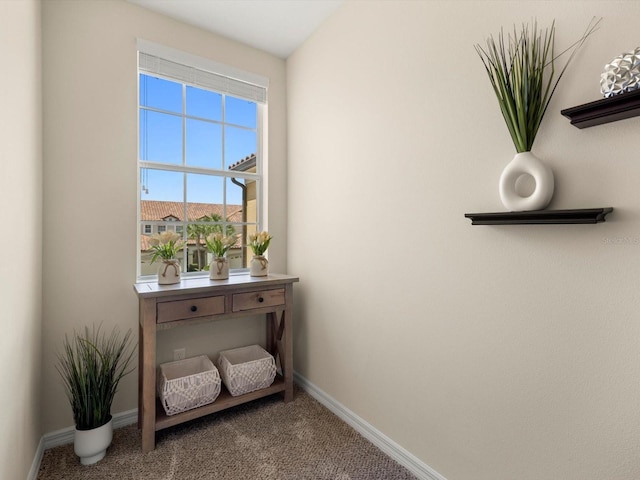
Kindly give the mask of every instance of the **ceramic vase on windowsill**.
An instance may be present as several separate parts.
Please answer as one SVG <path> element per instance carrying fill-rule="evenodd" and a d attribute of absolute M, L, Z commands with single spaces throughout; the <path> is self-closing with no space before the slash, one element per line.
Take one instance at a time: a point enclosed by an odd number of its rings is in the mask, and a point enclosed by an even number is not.
<path fill-rule="evenodd" d="M 209 252 L 214 256 L 209 266 L 209 278 L 212 280 L 224 280 L 229 278 L 229 266 L 227 258 L 225 256 L 229 249 L 233 248 L 236 244 L 238 239 L 238 235 L 230 235 L 226 236 L 219 232 L 214 232 L 205 237 L 205 242 Z"/>
<path fill-rule="evenodd" d="M 268 275 L 268 268 L 269 264 L 267 259 L 262 255 L 257 255 L 252 258 L 250 264 L 250 276 L 264 276 Z"/>
<path fill-rule="evenodd" d="M 181 266 L 177 257 L 180 251 L 184 248 L 185 244 L 180 234 L 173 231 L 165 231 L 161 233 L 152 235 L 149 239 L 150 249 L 154 252 L 150 263 L 153 263 L 159 259 L 160 263 L 157 274 L 158 278 L 158 284 L 165 285 L 180 283 L 181 277 Z"/>
<path fill-rule="evenodd" d="M 181 267 L 178 259 L 172 258 L 174 259 L 163 259 L 159 266 L 158 271 L 158 284 L 162 285 L 166 285 L 180 283 L 181 279 Z"/>
<path fill-rule="evenodd" d="M 262 232 L 249 235 L 249 245 L 251 248 L 254 255 L 249 264 L 250 276 L 268 276 L 268 261 L 264 255 L 268 249 L 272 236 L 266 231 L 262 231 Z"/>
<path fill-rule="evenodd" d="M 210 274 L 209 276 L 211 280 L 224 280 L 229 278 L 229 265 L 226 257 L 222 256 L 223 257 L 214 257 L 210 264 L 209 270 Z"/>

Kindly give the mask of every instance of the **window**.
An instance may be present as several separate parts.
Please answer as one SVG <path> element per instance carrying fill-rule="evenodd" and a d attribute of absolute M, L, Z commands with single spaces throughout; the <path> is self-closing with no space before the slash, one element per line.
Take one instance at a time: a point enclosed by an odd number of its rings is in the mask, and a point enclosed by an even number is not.
<path fill-rule="evenodd" d="M 152 232 L 152 226 L 149 224 L 145 224 L 144 227 L 144 234 L 146 235 L 150 235 Z"/>
<path fill-rule="evenodd" d="M 206 248 L 205 237 L 211 233 L 218 232 L 238 236 L 238 241 L 228 254 L 231 270 L 247 269 L 251 251 L 244 246 L 248 243 L 248 235 L 262 228 L 261 195 L 264 189 L 262 171 L 262 134 L 266 101 L 266 80 L 194 57 L 146 42 L 139 41 L 139 152 L 138 156 L 139 178 L 139 223 L 145 227 L 138 248 L 138 278 L 156 274 L 157 266 L 150 264 L 151 254 L 147 226 L 156 225 L 158 234 L 169 229 L 182 235 L 187 247 L 180 253 L 183 272 L 199 275 L 208 270 L 211 257 Z"/>

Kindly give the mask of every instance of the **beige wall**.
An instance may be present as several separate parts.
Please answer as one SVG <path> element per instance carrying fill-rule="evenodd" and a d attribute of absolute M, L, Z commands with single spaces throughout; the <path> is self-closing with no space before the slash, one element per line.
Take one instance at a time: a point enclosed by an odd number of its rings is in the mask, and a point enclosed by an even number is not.
<path fill-rule="evenodd" d="M 268 208 L 269 228 L 277 239 L 270 250 L 274 270 L 286 270 L 286 138 L 285 61 L 259 51 L 205 32 L 119 0 L 115 1 L 48 1 L 43 3 L 44 112 L 45 181 L 44 188 L 44 335 L 43 388 L 47 403 L 43 411 L 43 431 L 48 432 L 73 425 L 71 412 L 54 366 L 55 353 L 65 334 L 82 325 L 103 322 L 103 329 L 118 325 L 123 330 L 137 327 L 137 301 L 132 286 L 135 280 L 136 234 L 137 83 L 136 38 L 142 38 L 270 78 L 269 98 L 268 173 L 271 189 Z M 173 348 L 186 347 L 188 356 L 209 353 L 262 340 L 264 336 L 260 320 L 251 319 L 235 323 L 221 322 L 162 333 L 159 361 L 170 361 Z M 137 382 L 135 374 L 125 378 L 115 399 L 113 414 L 137 407 Z"/>
<path fill-rule="evenodd" d="M 640 241 L 638 118 L 582 130 L 572 127 L 559 110 L 600 98 L 598 81 L 605 62 L 638 45 L 639 2 L 530 2 L 348 1 L 287 61 L 289 164 L 289 270 L 301 276 L 296 299 L 295 361 L 298 372 L 450 480 L 582 480 L 587 479 L 630 480 L 640 478 L 640 343 L 639 301 Z M 592 16 L 604 16 L 603 25 L 576 59 L 557 90 L 533 150 L 553 167 L 558 185 L 550 209 L 613 206 L 616 210 L 603 225 L 472 227 L 464 212 L 503 211 L 497 191 L 499 174 L 515 152 L 474 45 L 501 28 L 535 18 L 544 26 L 556 19 L 558 47 L 567 46 L 581 34 Z M 358 255 L 335 245 L 358 243 Z M 407 234 L 397 235 L 397 225 L 412 225 Z"/>
<path fill-rule="evenodd" d="M 283 61 L 122 2 L 55 2 L 43 6 L 45 159 L 43 366 L 43 433 L 72 425 L 71 414 L 52 363 L 64 333 L 91 321 L 135 329 L 138 312 L 131 285 L 135 278 L 136 103 L 135 38 L 140 37 L 270 77 L 269 138 L 269 229 L 276 237 L 269 254 L 274 270 L 290 270 L 304 280 L 296 288 L 296 370 L 451 480 L 637 478 L 640 472 L 635 447 L 640 440 L 637 416 L 640 393 L 638 361 L 637 282 L 640 217 L 636 210 L 640 164 L 634 142 L 639 119 L 582 130 L 571 127 L 558 110 L 598 98 L 598 77 L 605 62 L 637 44 L 635 33 L 640 4 L 627 2 L 348 2 L 287 63 L 290 178 L 286 178 L 285 77 Z M 543 25 L 556 18 L 560 46 L 577 37 L 593 14 L 605 16 L 604 22 L 561 83 L 534 149 L 556 172 L 557 191 L 551 209 L 612 205 L 617 209 L 605 224 L 589 226 L 519 227 L 471 227 L 463 212 L 501 210 L 496 181 L 514 151 L 473 45 L 504 26 L 536 16 Z M 23 116 L 3 114 L 2 135 L 21 141 L 0 146 L 30 161 L 10 166 L 27 181 L 1 190 L 24 202 L 12 218 L 34 253 L 6 303 L 20 343 L 6 337 L 1 356 L 7 361 L 31 351 L 9 381 L 24 397 L 2 395 L 16 406 L 2 421 L 2 455 L 22 454 L 24 471 L 32 458 L 38 432 L 37 386 L 39 294 L 27 301 L 39 287 L 39 160 L 38 113 L 36 104 Z M 159 360 L 168 360 L 172 348 L 187 345 L 189 355 L 260 339 L 255 319 L 236 325 L 225 322 L 164 333 Z M 37 43 L 37 8 L 28 2 L 0 19 L 11 53 L 24 52 L 24 38 Z M 318 246 L 322 233 L 335 242 L 385 235 L 413 253 L 397 259 L 386 245 L 362 241 L 362 255 L 345 257 L 346 249 Z M 17 77 L 2 78 L 31 101 L 38 88 L 34 64 Z M 136 407 L 135 375 L 124 380 L 113 413 Z M 396 224 L 413 225 L 411 236 L 393 237 Z M 11 466 L 0 477 L 24 477 Z M 21 448 L 11 433 L 23 434 L 28 424 Z M 37 44 L 27 48 L 37 63 Z M 287 239 L 287 185 L 289 193 L 289 230 Z"/>
<path fill-rule="evenodd" d="M 0 265 L 0 303 L 2 307 L 2 334 L 0 338 L 0 362 L 3 371 L 0 392 L 0 479 L 23 479 L 27 477 L 41 436 L 40 418 L 41 378 L 42 238 L 42 137 L 41 82 L 41 10 L 39 1 L 0 2 L 0 57 L 4 63 L 0 80 L 0 193 L 5 231 L 3 242 L 5 259 Z"/>

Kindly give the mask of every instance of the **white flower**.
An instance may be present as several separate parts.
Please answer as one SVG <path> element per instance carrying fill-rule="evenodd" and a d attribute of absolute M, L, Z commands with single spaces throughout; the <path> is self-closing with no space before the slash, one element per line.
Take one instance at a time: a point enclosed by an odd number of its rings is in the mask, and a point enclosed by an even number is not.
<path fill-rule="evenodd" d="M 159 239 L 161 244 L 167 244 L 171 242 L 175 242 L 180 239 L 181 239 L 181 235 L 180 235 L 173 231 L 168 230 L 158 234 Z"/>
<path fill-rule="evenodd" d="M 206 237 L 205 241 L 209 250 L 217 257 L 222 257 L 230 248 L 236 244 L 237 240 L 237 235 L 228 236 L 224 236 L 220 233 L 212 233 Z"/>
<path fill-rule="evenodd" d="M 154 253 L 153 254 L 151 262 L 152 263 L 159 257 L 164 260 L 174 258 L 179 251 L 183 249 L 184 245 L 184 241 L 182 239 L 180 234 L 172 231 L 166 231 L 159 234 L 155 234 L 149 237 L 149 244 Z"/>
<path fill-rule="evenodd" d="M 263 255 L 266 250 L 268 249 L 270 241 L 272 237 L 267 231 L 263 231 L 256 234 L 249 234 L 249 245 L 252 249 L 254 255 Z"/>

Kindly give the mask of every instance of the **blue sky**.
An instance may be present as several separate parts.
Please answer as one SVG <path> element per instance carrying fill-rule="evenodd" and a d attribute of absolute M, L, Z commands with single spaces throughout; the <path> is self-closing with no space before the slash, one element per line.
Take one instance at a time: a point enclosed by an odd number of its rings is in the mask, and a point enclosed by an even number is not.
<path fill-rule="evenodd" d="M 182 165 L 184 146 L 187 166 L 223 169 L 227 170 L 230 165 L 256 152 L 257 146 L 256 122 L 257 110 L 256 103 L 189 86 L 186 89 L 185 109 L 188 117 L 185 123 L 185 145 L 183 145 L 183 122 L 182 118 L 183 98 L 181 84 L 140 74 L 140 104 L 163 112 L 140 110 L 140 160 Z M 149 191 L 141 193 L 141 200 L 151 200 L 182 201 L 184 193 L 184 173 L 145 169 L 141 177 L 141 182 Z M 187 174 L 186 184 L 187 202 L 223 203 L 223 178 L 205 175 Z M 241 204 L 241 189 L 227 178 L 227 204 Z"/>

